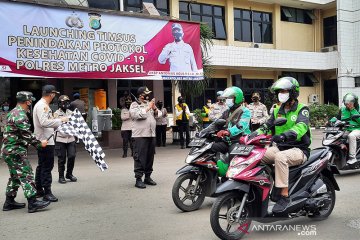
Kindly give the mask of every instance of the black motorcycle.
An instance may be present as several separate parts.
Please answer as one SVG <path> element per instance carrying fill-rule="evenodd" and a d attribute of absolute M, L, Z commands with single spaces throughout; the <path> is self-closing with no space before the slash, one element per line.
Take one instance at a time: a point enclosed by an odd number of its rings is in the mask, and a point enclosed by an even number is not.
<path fill-rule="evenodd" d="M 347 159 L 349 159 L 349 151 L 348 136 L 349 132 L 344 129 L 351 126 L 347 120 L 340 121 L 339 119 L 334 122 L 330 122 L 324 131 L 325 135 L 321 144 L 330 148 L 332 152 L 332 156 L 330 160 L 330 164 L 334 165 L 340 170 L 344 171 L 349 170 L 360 169 L 360 139 L 357 140 L 357 144 L 356 157 L 358 161 L 352 164 L 347 164 Z M 353 115 L 351 120 L 358 120 L 360 117 L 360 115 Z"/>
<path fill-rule="evenodd" d="M 180 175 L 173 184 L 172 193 L 172 197 L 173 201 L 178 208 L 183 211 L 186 212 L 197 210 L 202 204 L 206 196 L 210 197 L 214 194 L 217 187 L 221 181 L 221 176 L 217 164 L 217 160 L 221 159 L 224 163 L 228 161 L 229 154 L 215 153 L 210 149 L 215 141 L 227 141 L 217 138 L 215 133 L 222 129 L 226 122 L 225 120 L 221 119 L 214 122 L 206 128 L 197 133 L 195 138 L 188 145 L 192 147 L 185 161 L 187 164 L 175 173 Z"/>

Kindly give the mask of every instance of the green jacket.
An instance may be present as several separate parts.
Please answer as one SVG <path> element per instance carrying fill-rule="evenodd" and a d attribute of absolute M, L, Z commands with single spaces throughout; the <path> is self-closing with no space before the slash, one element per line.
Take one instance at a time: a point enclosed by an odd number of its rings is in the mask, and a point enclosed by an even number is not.
<path fill-rule="evenodd" d="M 284 150 L 290 149 L 295 147 L 301 149 L 308 158 L 310 154 L 311 135 L 309 115 L 309 110 L 307 106 L 300 104 L 297 101 L 288 112 L 285 112 L 284 105 L 282 103 L 281 107 L 275 108 L 270 118 L 265 125 L 269 126 L 273 126 L 276 119 L 281 117 L 287 119 L 287 123 L 282 126 L 277 126 L 272 128 L 272 135 L 278 135 L 282 134 L 285 135 L 286 139 L 285 143 L 278 144 L 278 147 L 281 151 Z M 258 132 L 263 132 L 260 128 Z"/>
<path fill-rule="evenodd" d="M 346 129 L 346 130 L 350 131 L 355 130 L 360 130 L 360 119 L 359 119 L 356 121 L 351 120 L 351 116 L 360 114 L 359 111 L 360 110 L 355 109 L 355 108 L 350 111 L 350 110 L 345 107 L 342 107 L 340 110 L 340 119 L 344 121 L 344 120 L 348 121 L 351 126 Z"/>
<path fill-rule="evenodd" d="M 29 120 L 24 109 L 18 105 L 12 110 L 10 112 L 7 116 L 7 126 L 6 126 L 3 138 L 1 152 L 3 156 L 6 155 L 15 154 L 27 156 L 27 149 L 28 145 L 32 145 L 38 148 L 42 147 L 40 146 L 41 142 L 36 139 L 35 135 L 31 132 Z"/>

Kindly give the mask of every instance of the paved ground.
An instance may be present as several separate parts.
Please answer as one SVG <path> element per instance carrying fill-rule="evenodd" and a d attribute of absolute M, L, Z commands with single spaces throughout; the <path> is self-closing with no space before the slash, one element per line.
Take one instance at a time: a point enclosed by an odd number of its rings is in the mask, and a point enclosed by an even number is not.
<path fill-rule="evenodd" d="M 171 198 L 171 189 L 176 177 L 174 172 L 184 165 L 184 158 L 188 150 L 182 150 L 175 146 L 164 147 L 157 150 L 153 176 L 159 185 L 142 190 L 134 188 L 133 167 L 133 162 L 131 158 L 121 159 L 122 150 L 106 150 L 107 159 L 110 169 L 104 172 L 99 170 L 85 152 L 79 153 L 75 173 L 79 180 L 77 183 L 68 183 L 64 185 L 57 183 L 57 166 L 53 172 L 54 178 L 53 191 L 59 198 L 59 202 L 51 204 L 47 210 L 29 215 L 25 209 L 6 212 L 0 211 L 0 240 L 29 239 L 39 240 L 58 239 L 183 239 L 217 239 L 210 228 L 209 215 L 213 199 L 207 199 L 200 210 L 190 213 L 182 213 L 174 205 Z M 342 191 L 337 192 L 337 199 L 335 208 L 329 219 L 321 222 L 314 222 L 306 218 L 300 218 L 285 222 L 275 223 L 271 226 L 289 224 L 294 227 L 299 224 L 310 227 L 315 224 L 316 234 L 312 239 L 345 239 L 349 240 L 359 239 L 360 229 L 360 190 L 359 186 L 360 178 L 360 173 L 354 173 L 336 177 Z M 308 239 L 308 236 L 299 236 L 297 231 L 289 231 L 281 232 L 273 231 L 253 231 L 244 239 Z M 6 164 L 0 162 L 0 183 L 4 192 L 8 176 Z M 321 146 L 321 132 L 314 131 L 315 140 L 313 146 Z M 21 189 L 17 200 L 24 201 Z M 4 201 L 4 194 L 0 194 L 0 204 Z M 32 163 L 35 168 L 35 156 L 31 156 Z"/>

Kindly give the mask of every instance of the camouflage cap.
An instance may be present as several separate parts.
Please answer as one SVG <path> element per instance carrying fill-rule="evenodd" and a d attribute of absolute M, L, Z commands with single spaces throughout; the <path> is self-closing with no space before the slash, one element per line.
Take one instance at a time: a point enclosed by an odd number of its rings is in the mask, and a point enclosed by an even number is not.
<path fill-rule="evenodd" d="M 66 101 L 70 101 L 70 98 L 66 95 L 61 95 L 58 100 L 61 102 Z"/>
<path fill-rule="evenodd" d="M 20 102 L 30 101 L 34 101 L 37 100 L 33 97 L 33 93 L 32 92 L 24 91 L 19 91 L 21 92 L 17 92 L 16 97 L 17 101 Z"/>

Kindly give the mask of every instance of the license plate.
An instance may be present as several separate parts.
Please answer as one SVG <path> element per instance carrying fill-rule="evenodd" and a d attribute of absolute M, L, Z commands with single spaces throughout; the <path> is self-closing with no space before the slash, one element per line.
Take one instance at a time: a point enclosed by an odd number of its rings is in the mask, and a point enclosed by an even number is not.
<path fill-rule="evenodd" d="M 236 155 L 247 156 L 251 153 L 254 148 L 254 146 L 252 145 L 243 145 L 237 144 L 233 150 L 232 150 L 230 154 L 232 155 Z"/>
<path fill-rule="evenodd" d="M 339 131 L 339 128 L 337 127 L 329 127 L 325 128 L 324 132 L 327 133 L 335 133 Z"/>
<path fill-rule="evenodd" d="M 203 146 L 204 142 L 205 144 L 206 139 L 205 138 L 201 138 L 199 139 L 194 139 L 190 142 L 188 146 L 193 147 L 199 147 Z"/>

